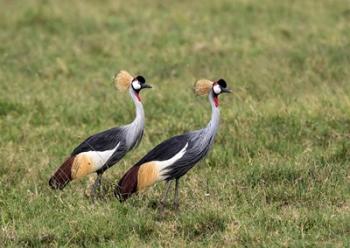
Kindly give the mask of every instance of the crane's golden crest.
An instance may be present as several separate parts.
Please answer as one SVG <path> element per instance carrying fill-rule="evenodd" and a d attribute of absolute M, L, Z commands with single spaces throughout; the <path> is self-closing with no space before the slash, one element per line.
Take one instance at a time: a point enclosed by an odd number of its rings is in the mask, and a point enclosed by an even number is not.
<path fill-rule="evenodd" d="M 121 91 L 126 91 L 129 87 L 134 77 L 127 72 L 128 71 L 122 70 L 114 77 L 114 82 L 117 89 Z"/>
<path fill-rule="evenodd" d="M 212 81 L 205 79 L 200 79 L 195 83 L 194 90 L 196 94 L 200 96 L 205 95 L 207 95 L 210 91 L 212 89 L 213 83 Z"/>

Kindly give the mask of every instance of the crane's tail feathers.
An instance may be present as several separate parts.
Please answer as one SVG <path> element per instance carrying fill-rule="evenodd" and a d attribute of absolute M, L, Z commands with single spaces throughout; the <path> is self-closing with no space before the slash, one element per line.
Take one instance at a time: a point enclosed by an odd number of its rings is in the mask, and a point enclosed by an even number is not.
<path fill-rule="evenodd" d="M 119 199 L 120 203 L 126 200 L 133 194 L 137 192 L 138 176 L 139 166 L 134 166 L 129 169 L 119 181 L 115 187 L 114 192 L 115 196 Z"/>
<path fill-rule="evenodd" d="M 65 161 L 54 174 L 50 179 L 49 181 L 49 185 L 50 185 L 52 189 L 58 189 L 62 190 L 72 179 L 72 169 L 75 157 L 76 156 L 72 156 L 68 158 Z"/>

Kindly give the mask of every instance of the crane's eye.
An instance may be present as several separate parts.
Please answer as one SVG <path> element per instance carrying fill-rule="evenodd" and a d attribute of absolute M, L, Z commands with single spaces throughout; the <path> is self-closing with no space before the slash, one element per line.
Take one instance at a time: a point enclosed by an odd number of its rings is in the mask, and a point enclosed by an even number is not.
<path fill-rule="evenodd" d="M 216 82 L 223 88 L 226 88 L 227 86 L 226 81 L 224 79 L 220 79 Z"/>
<path fill-rule="evenodd" d="M 137 82 L 138 81 L 142 84 L 144 84 L 146 80 L 145 79 L 144 77 L 139 75 L 139 76 L 136 77 Z"/>

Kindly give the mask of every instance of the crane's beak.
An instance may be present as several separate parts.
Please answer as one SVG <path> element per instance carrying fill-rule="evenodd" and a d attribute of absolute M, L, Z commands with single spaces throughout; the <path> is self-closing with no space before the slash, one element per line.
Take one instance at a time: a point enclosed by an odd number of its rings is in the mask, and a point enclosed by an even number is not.
<path fill-rule="evenodd" d="M 144 88 L 152 88 L 152 86 L 148 84 L 144 83 L 144 85 L 143 83 L 141 87 Z"/>
<path fill-rule="evenodd" d="M 232 90 L 231 90 L 227 88 L 221 88 L 222 92 L 225 93 L 232 93 Z"/>

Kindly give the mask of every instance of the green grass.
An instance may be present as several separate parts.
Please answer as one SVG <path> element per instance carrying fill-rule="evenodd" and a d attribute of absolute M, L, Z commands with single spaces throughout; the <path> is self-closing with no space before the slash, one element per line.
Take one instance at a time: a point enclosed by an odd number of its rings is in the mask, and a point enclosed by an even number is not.
<path fill-rule="evenodd" d="M 59 246 L 76 247 L 80 246 L 127 247 L 131 246 L 220 247 L 225 246 L 302 247 L 319 246 L 334 247 L 350 246 L 350 6 L 343 0 L 277 1 L 230 0 L 218 1 L 80 1 L 1 1 L 0 7 L 0 222 L 0 246 Z M 168 210 L 164 219 L 159 219 L 155 206 L 165 185 L 160 184 L 120 205 L 109 190 L 104 201 L 94 204 L 84 195 L 89 179 L 73 182 L 62 192 L 54 192 L 48 186 L 48 179 L 73 148 L 89 135 L 98 131 L 130 122 L 135 114 L 129 95 L 115 91 L 111 78 L 120 68 L 144 75 L 155 88 L 142 94 L 146 115 L 146 130 L 141 145 L 105 174 L 104 184 L 112 186 L 128 168 L 156 144 L 170 136 L 203 127 L 211 116 L 207 98 L 195 97 L 191 90 L 194 80 L 201 78 L 225 78 L 235 94 L 222 96 L 221 123 L 214 147 L 209 156 L 181 179 L 180 214 Z"/>

